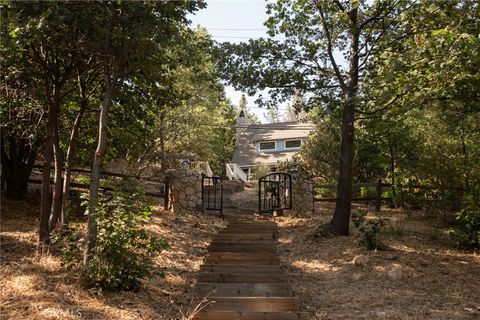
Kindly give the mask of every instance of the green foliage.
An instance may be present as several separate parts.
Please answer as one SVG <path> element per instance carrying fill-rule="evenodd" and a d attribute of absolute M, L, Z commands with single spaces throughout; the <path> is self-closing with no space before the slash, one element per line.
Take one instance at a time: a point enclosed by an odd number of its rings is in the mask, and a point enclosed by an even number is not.
<path fill-rule="evenodd" d="M 84 243 L 83 235 L 81 231 L 73 228 L 65 229 L 61 230 L 51 235 L 52 243 L 54 246 L 59 248 L 63 259 L 63 264 L 67 269 L 71 269 L 78 268 L 81 262 L 82 256 L 82 251 Z"/>
<path fill-rule="evenodd" d="M 257 180 L 263 177 L 268 174 L 269 174 L 271 169 L 266 165 L 258 163 L 258 167 L 256 167 L 253 173 L 253 179 L 257 179 Z"/>
<path fill-rule="evenodd" d="M 379 218 L 372 220 L 367 220 L 366 217 L 368 213 L 367 211 L 358 211 L 352 213 L 352 221 L 354 225 L 358 230 L 359 234 L 358 238 L 356 242 L 359 246 L 364 248 L 368 250 L 381 250 L 385 248 L 384 244 L 382 242 L 379 238 L 379 236 L 382 231 L 382 229 L 385 225 L 385 221 Z"/>
<path fill-rule="evenodd" d="M 142 226 L 150 220 L 152 212 L 149 205 L 146 204 L 140 193 L 127 194 L 122 192 L 116 192 L 110 198 L 98 202 L 95 217 L 98 228 L 98 233 L 95 250 L 92 259 L 83 271 L 83 278 L 87 286 L 99 287 L 106 290 L 133 290 L 138 288 L 142 279 L 152 274 L 153 260 L 156 254 L 168 247 L 167 243 L 148 233 Z"/>
<path fill-rule="evenodd" d="M 463 203 L 463 207 L 460 211 L 456 213 L 456 221 L 459 227 L 463 234 L 459 243 L 460 247 L 471 248 L 480 248 L 480 186 L 477 186 L 471 193 L 467 194 L 464 198 Z"/>

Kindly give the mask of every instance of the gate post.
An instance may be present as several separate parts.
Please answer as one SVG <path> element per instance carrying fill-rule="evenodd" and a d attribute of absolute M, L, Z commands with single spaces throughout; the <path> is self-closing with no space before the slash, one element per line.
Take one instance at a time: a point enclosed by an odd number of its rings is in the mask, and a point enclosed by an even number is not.
<path fill-rule="evenodd" d="M 201 181 L 202 177 L 201 174 L 188 170 L 190 169 L 180 168 L 172 172 L 170 183 L 171 197 L 170 196 L 169 206 L 172 207 L 173 212 L 186 213 L 193 213 L 197 212 L 197 208 L 202 204 L 201 191 L 202 185 Z"/>
<path fill-rule="evenodd" d="M 306 216 L 308 217 L 313 215 L 314 206 L 313 191 L 313 182 L 309 178 L 299 174 L 296 179 L 292 183 L 292 202 L 292 213 L 301 216 Z"/>

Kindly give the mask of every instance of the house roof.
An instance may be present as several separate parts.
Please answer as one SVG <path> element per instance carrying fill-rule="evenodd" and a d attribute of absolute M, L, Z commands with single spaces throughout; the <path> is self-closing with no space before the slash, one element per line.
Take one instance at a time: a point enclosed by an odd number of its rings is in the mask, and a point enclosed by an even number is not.
<path fill-rule="evenodd" d="M 305 138 L 314 130 L 314 126 L 310 123 L 290 122 L 282 122 L 284 123 L 258 124 L 245 126 L 238 132 L 237 137 L 236 148 L 232 160 L 232 162 L 242 166 L 247 166 L 259 164 L 259 163 L 272 165 L 277 163 L 277 161 L 283 161 L 291 159 L 295 152 L 273 152 L 257 153 L 255 147 L 255 142 L 273 140 L 281 140 L 299 138 Z"/>

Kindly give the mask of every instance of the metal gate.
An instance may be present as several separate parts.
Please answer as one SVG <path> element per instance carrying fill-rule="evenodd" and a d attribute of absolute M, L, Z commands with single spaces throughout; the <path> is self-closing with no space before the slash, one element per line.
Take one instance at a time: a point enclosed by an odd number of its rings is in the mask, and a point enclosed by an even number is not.
<path fill-rule="evenodd" d="M 271 173 L 259 179 L 258 183 L 259 191 L 258 189 L 259 210 L 259 214 L 273 214 L 275 211 L 281 214 L 283 210 L 292 208 L 292 179 L 290 174 L 284 173 Z"/>
<path fill-rule="evenodd" d="M 202 179 L 202 205 L 204 210 L 219 211 L 221 216 L 223 216 L 223 182 L 221 177 L 215 176 L 211 177 L 203 176 Z"/>

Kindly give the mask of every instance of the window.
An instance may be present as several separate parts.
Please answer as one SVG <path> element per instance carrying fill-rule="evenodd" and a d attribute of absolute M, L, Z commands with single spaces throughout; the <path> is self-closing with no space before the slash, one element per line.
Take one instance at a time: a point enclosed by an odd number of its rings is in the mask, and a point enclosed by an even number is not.
<path fill-rule="evenodd" d="M 299 138 L 298 140 L 286 140 L 285 143 L 285 149 L 296 149 L 301 147 L 302 142 Z"/>
<path fill-rule="evenodd" d="M 266 142 L 260 142 L 259 145 L 259 149 L 262 150 L 274 150 L 276 149 L 276 145 L 275 141 L 268 141 Z"/>

